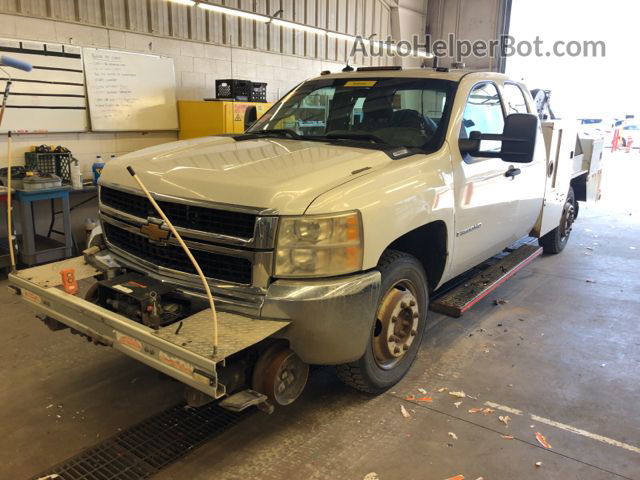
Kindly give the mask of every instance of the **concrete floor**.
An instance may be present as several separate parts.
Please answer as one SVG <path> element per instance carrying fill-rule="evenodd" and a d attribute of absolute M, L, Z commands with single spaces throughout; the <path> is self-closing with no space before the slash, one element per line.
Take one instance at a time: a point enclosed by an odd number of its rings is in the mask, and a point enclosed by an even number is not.
<path fill-rule="evenodd" d="M 270 416 L 257 414 L 158 474 L 157 479 L 365 479 L 444 479 L 461 473 L 467 479 L 640 479 L 640 326 L 640 191 L 632 181 L 640 176 L 640 154 L 611 156 L 607 164 L 607 200 L 593 208 L 584 208 L 567 250 L 562 255 L 541 257 L 460 320 L 433 315 L 419 358 L 408 376 L 392 391 L 374 398 L 350 390 L 335 379 L 330 369 L 322 369 L 313 377 L 302 399 Z M 0 426 L 0 478 L 25 478 L 174 403 L 181 399 L 181 386 L 159 377 L 154 371 L 109 349 L 95 347 L 65 332 L 53 333 L 33 318 L 28 308 L 0 287 L 0 365 Z M 485 401 L 501 405 L 513 411 L 497 410 L 487 416 L 467 410 L 486 406 Z M 417 389 L 425 389 L 432 403 L 406 400 L 407 395 L 423 396 Z M 467 392 L 461 405 L 441 387 Z M 553 449 L 545 449 L 537 443 L 534 432 L 543 433 Z M 510 415 L 508 427 L 499 421 L 499 415 Z M 508 299 L 507 305 L 493 306 L 494 299 Z M 402 417 L 401 405 L 410 413 L 410 418 Z"/>

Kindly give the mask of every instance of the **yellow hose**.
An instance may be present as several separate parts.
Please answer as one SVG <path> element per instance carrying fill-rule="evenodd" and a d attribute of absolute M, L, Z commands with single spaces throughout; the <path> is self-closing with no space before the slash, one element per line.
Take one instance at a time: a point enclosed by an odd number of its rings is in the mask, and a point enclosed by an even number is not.
<path fill-rule="evenodd" d="M 7 223 L 9 251 L 11 268 L 12 273 L 16 270 L 16 263 L 15 259 L 14 246 L 12 218 L 12 176 L 11 172 L 12 164 L 12 138 L 11 131 L 9 131 L 8 136 L 7 149 L 8 147 L 7 158 L 7 166 L 8 170 L 7 179 L 8 177 L 7 186 Z"/>
<path fill-rule="evenodd" d="M 217 355 L 218 341 L 218 332 L 217 315 L 212 294 L 207 281 L 198 263 L 185 243 L 180 235 L 142 182 L 136 174 L 131 166 L 128 166 L 127 169 L 144 193 L 156 211 L 169 228 L 171 232 L 177 240 L 197 272 L 203 285 L 209 301 L 210 309 L 212 314 L 213 332 L 213 356 Z"/>

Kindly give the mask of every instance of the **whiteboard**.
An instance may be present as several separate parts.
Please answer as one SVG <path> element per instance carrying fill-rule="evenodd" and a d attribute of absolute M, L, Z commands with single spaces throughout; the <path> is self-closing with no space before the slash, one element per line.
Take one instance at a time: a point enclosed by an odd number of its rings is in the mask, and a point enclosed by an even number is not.
<path fill-rule="evenodd" d="M 26 72 L 9 67 L 3 67 L 6 72 L 0 70 L 0 91 L 4 91 L 9 75 L 11 75 L 12 83 L 3 120 L 0 126 L 0 132 L 4 133 L 10 130 L 15 133 L 79 132 L 88 131 L 88 123 L 82 54 L 81 48 L 76 46 L 9 39 L 0 39 L 0 55 L 5 55 L 32 64 L 33 68 L 32 72 Z"/>
<path fill-rule="evenodd" d="M 174 66 L 172 58 L 102 49 L 84 48 L 83 53 L 91 127 L 93 131 L 133 131 L 178 130 L 178 118 L 175 92 L 176 88 Z"/>

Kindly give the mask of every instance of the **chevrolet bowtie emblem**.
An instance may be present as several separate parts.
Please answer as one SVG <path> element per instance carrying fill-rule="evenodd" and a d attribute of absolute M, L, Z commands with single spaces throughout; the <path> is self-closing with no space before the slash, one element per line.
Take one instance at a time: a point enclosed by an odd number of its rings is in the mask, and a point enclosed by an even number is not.
<path fill-rule="evenodd" d="M 169 238 L 170 232 L 161 228 L 159 224 L 153 223 L 148 223 L 140 226 L 140 232 L 148 237 L 150 241 L 157 242 L 161 243 Z"/>

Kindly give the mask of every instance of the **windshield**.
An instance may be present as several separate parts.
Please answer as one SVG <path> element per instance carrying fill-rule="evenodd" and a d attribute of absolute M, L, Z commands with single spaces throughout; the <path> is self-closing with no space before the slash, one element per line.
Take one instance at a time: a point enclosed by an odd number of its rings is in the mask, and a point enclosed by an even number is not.
<path fill-rule="evenodd" d="M 287 133 L 294 138 L 317 140 L 346 140 L 398 147 L 419 148 L 429 151 L 434 151 L 441 147 L 447 124 L 455 83 L 443 80 L 400 78 L 373 78 L 369 79 L 336 79 L 318 80 L 302 83 L 277 103 L 246 132 L 270 135 Z"/>

